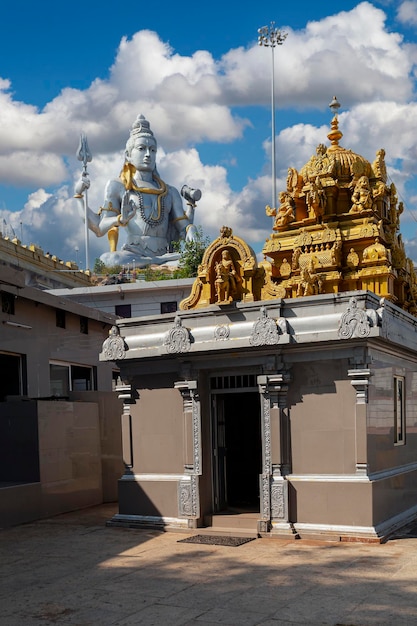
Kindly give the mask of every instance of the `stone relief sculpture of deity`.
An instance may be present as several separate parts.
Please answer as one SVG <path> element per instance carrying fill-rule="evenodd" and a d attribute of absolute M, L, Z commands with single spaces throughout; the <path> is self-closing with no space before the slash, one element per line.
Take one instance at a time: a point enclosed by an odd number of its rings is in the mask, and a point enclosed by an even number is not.
<path fill-rule="evenodd" d="M 349 212 L 352 213 L 360 213 L 367 210 L 371 210 L 373 206 L 373 196 L 368 177 L 366 176 L 361 176 L 358 180 L 355 186 L 352 196 L 352 206 Z"/>
<path fill-rule="evenodd" d="M 184 185 L 181 192 L 187 203 L 187 210 L 184 211 L 182 199 L 178 190 L 164 182 L 159 176 L 156 166 L 157 143 L 149 123 L 143 116 L 139 115 L 132 126 L 125 150 L 125 162 L 118 178 L 109 180 L 105 188 L 103 205 L 97 213 L 87 207 L 88 227 L 99 237 L 108 234 L 110 245 L 110 252 L 103 254 L 100 259 L 108 265 L 122 264 L 134 261 L 138 268 L 152 263 L 159 264 L 178 259 L 180 255 L 170 252 L 171 243 L 180 239 L 194 240 L 197 228 L 193 225 L 196 202 L 201 198 L 201 192 Z M 78 200 L 80 213 L 85 214 L 83 193 L 90 187 L 88 175 L 84 174 L 75 186 L 75 196 Z M 116 250 L 120 227 L 126 229 L 126 242 L 120 251 Z"/>
<path fill-rule="evenodd" d="M 325 192 L 323 188 L 321 180 L 318 175 L 315 180 L 310 182 L 310 187 L 306 194 L 307 205 L 310 211 L 316 217 L 317 221 L 321 221 L 322 216 L 324 215 L 326 203 L 326 197 Z"/>
<path fill-rule="evenodd" d="M 301 269 L 300 276 L 300 281 L 298 285 L 297 293 L 297 297 L 301 296 L 316 295 L 322 293 L 322 281 L 319 275 L 314 273 L 314 268 L 312 264 L 310 264 L 309 267 L 305 267 Z"/>
<path fill-rule="evenodd" d="M 284 227 L 295 220 L 295 213 L 294 215 L 295 204 L 293 199 L 290 193 L 286 191 L 282 191 L 279 195 L 280 205 L 277 209 L 266 206 L 266 214 L 269 216 L 275 216 L 275 218 L 273 226 L 273 230 L 278 230 Z"/>
<path fill-rule="evenodd" d="M 294 198 L 298 196 L 302 188 L 303 182 L 302 176 L 298 173 L 297 169 L 293 167 L 289 167 L 287 173 L 287 177 L 286 182 L 287 186 L 287 190 L 291 195 Z"/>
<path fill-rule="evenodd" d="M 240 278 L 232 260 L 228 250 L 222 250 L 221 261 L 217 262 L 215 266 L 216 276 L 215 283 L 217 302 L 220 303 L 230 302 L 236 293 L 237 287 L 237 283 Z"/>
<path fill-rule="evenodd" d="M 387 180 L 387 173 L 385 161 L 385 149 L 381 149 L 376 152 L 376 157 L 372 165 L 373 172 L 376 178 L 385 183 Z"/>
<path fill-rule="evenodd" d="M 330 176 L 334 173 L 335 163 L 333 159 L 328 155 L 326 146 L 323 144 L 319 144 L 316 149 L 316 155 L 312 157 L 306 165 L 302 168 L 301 173 L 306 184 L 311 180 L 315 180 L 317 176 Z"/>

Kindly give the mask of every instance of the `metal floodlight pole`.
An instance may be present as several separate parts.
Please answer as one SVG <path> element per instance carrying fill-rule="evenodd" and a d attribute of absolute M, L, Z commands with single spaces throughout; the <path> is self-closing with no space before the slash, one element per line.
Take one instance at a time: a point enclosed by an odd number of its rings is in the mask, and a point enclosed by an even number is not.
<path fill-rule="evenodd" d="M 271 21 L 270 27 L 266 26 L 258 29 L 258 42 L 260 46 L 270 47 L 272 55 L 271 72 L 271 122 L 272 144 L 272 152 L 271 156 L 272 168 L 272 203 L 271 207 L 274 208 L 276 201 L 276 160 L 275 137 L 275 78 L 274 55 L 275 45 L 282 45 L 288 34 L 275 27 L 275 22 Z"/>

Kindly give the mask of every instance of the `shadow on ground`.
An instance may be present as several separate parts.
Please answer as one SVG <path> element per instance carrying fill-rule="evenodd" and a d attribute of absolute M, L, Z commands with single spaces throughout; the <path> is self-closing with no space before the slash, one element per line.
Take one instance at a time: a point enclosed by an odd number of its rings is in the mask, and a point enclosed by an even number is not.
<path fill-rule="evenodd" d="M 0 626 L 214 626 L 220 624 L 234 626 L 417 626 L 415 583 L 417 572 L 417 540 L 415 536 L 393 537 L 385 544 L 352 544 L 270 539 L 258 539 L 237 547 L 180 543 L 188 534 L 106 527 L 105 523 L 114 513 L 109 507 L 100 507 L 0 531 Z M 417 523 L 409 529 L 415 534 Z"/>
<path fill-rule="evenodd" d="M 393 533 L 387 540 L 400 539 L 417 539 L 417 519 Z"/>

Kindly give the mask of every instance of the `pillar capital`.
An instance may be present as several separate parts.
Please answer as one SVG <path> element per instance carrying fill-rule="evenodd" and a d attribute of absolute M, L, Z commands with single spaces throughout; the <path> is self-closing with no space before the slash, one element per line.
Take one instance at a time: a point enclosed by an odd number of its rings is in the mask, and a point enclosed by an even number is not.
<path fill-rule="evenodd" d="M 348 369 L 348 375 L 351 379 L 351 385 L 355 388 L 356 394 L 356 404 L 367 404 L 368 400 L 368 393 L 369 379 L 371 375 L 371 370 L 366 368 Z"/>

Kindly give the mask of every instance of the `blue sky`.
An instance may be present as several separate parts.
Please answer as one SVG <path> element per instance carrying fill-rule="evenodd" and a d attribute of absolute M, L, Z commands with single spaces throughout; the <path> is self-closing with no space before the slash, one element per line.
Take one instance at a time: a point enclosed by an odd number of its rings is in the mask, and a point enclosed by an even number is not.
<path fill-rule="evenodd" d="M 130 126 L 139 112 L 148 117 L 159 144 L 159 171 L 166 181 L 179 187 L 185 182 L 204 191 L 194 220 L 213 239 L 223 224 L 231 226 L 259 252 L 272 227 L 272 219 L 265 216 L 265 205 L 271 203 L 270 111 L 270 51 L 257 46 L 257 29 L 273 21 L 288 33 L 287 41 L 275 51 L 276 84 L 277 190 L 283 187 L 288 166 L 301 167 L 326 137 L 331 117 L 328 105 L 334 94 L 341 101 L 340 125 L 344 135 L 341 143 L 373 161 L 377 149 L 384 148 L 389 172 L 406 207 L 401 225 L 408 253 L 417 263 L 415 200 L 417 196 L 417 108 L 415 90 L 417 54 L 417 0 L 360 2 L 350 1 L 281 3 L 269 1 L 248 9 L 242 2 L 169 2 L 126 4 L 93 1 L 71 8 L 48 2 L 35 3 L 26 0 L 1 6 L 2 35 L 0 39 L 0 220 L 5 220 L 25 244 L 34 243 L 65 260 L 78 260 L 83 267 L 84 228 L 71 195 L 81 166 L 75 157 L 80 131 L 86 132 L 93 158 L 90 168 L 89 204 L 98 211 L 107 179 L 118 175 Z M 107 250 L 107 241 L 90 234 L 90 257 L 94 258 Z"/>

